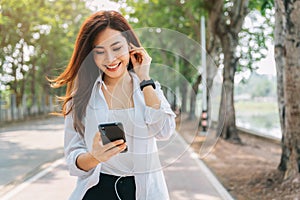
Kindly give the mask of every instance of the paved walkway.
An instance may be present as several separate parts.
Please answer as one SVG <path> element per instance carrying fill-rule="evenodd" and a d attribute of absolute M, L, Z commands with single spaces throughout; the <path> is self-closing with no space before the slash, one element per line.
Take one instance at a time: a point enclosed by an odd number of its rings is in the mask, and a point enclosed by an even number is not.
<path fill-rule="evenodd" d="M 0 200 L 25 200 L 29 199 L 56 200 L 62 200 L 67 199 L 76 183 L 76 178 L 69 176 L 66 166 L 62 157 L 63 133 L 62 119 L 58 118 L 49 118 L 51 119 L 42 120 L 11 126 L 8 128 L 0 128 L 0 148 L 1 152 L 0 171 Z M 201 160 L 190 149 L 178 133 L 172 139 L 166 142 L 159 143 L 160 155 L 170 194 L 171 200 L 230 200 L 232 198 Z"/>

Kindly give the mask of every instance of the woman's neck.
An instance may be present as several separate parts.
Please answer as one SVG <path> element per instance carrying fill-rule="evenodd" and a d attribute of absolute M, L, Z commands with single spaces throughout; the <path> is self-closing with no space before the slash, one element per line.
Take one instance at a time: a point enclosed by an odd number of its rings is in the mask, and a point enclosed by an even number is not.
<path fill-rule="evenodd" d="M 111 78 L 106 76 L 105 75 L 103 80 L 106 86 L 113 88 L 120 84 L 125 84 L 131 81 L 131 79 L 130 75 L 128 71 L 126 71 L 121 77 L 115 78 Z"/>

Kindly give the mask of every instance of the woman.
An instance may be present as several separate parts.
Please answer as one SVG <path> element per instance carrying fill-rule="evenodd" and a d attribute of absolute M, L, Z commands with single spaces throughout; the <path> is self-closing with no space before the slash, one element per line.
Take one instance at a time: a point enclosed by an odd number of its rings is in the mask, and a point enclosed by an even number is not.
<path fill-rule="evenodd" d="M 114 11 L 101 11 L 90 16 L 83 24 L 78 35 L 72 57 L 65 71 L 52 82 L 53 87 L 57 88 L 67 84 L 67 90 L 64 100 L 62 113 L 65 117 L 65 155 L 70 174 L 78 177 L 77 185 L 70 198 L 72 200 L 83 199 L 87 200 L 98 199 L 110 200 L 117 199 L 160 200 L 169 199 L 167 188 L 158 157 L 156 139 L 168 139 L 175 130 L 175 115 L 172 111 L 160 88 L 159 83 L 153 82 L 149 75 L 149 70 L 152 59 L 141 45 L 129 24 L 122 15 Z M 119 140 L 103 145 L 101 136 L 97 129 L 99 123 L 119 122 L 123 124 L 126 136 L 126 142 Z M 120 153 L 127 148 L 127 153 Z"/>

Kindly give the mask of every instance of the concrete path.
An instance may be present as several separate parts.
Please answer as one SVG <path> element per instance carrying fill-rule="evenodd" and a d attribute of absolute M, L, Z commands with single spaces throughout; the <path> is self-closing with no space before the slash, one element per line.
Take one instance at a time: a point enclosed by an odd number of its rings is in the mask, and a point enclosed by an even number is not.
<path fill-rule="evenodd" d="M 0 200 L 25 200 L 29 199 L 56 200 L 62 200 L 67 199 L 75 186 L 77 178 L 69 176 L 66 166 L 62 157 L 63 147 L 63 119 L 59 118 L 49 118 L 49 119 L 27 122 L 3 128 L 0 128 L 0 154 L 1 158 L 0 165 Z M 159 143 L 160 155 L 170 194 L 171 200 L 210 200 L 233 199 L 200 159 L 191 150 L 179 134 L 175 134 L 169 141 Z"/>

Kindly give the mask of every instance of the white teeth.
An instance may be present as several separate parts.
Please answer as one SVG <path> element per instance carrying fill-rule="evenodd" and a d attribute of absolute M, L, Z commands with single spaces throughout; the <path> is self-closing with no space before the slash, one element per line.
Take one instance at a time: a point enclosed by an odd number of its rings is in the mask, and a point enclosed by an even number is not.
<path fill-rule="evenodd" d="M 113 66 L 108 66 L 106 65 L 107 68 L 112 69 L 113 69 L 119 66 L 120 63 L 117 64 Z"/>

